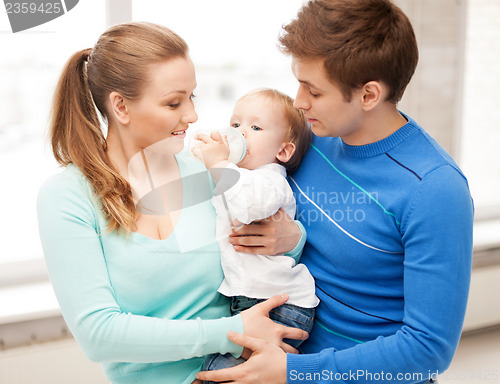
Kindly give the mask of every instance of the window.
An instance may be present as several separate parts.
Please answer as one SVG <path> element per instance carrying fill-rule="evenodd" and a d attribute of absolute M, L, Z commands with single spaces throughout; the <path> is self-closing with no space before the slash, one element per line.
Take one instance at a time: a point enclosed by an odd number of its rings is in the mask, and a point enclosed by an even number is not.
<path fill-rule="evenodd" d="M 470 0 L 468 4 L 466 25 L 464 90 L 463 133 L 461 138 L 462 156 L 461 166 L 468 177 L 472 194 L 475 200 L 478 217 L 500 217 L 500 156 L 498 155 L 500 146 L 500 109 L 497 95 L 500 81 L 500 30 L 497 25 L 500 17 L 500 2 L 496 0 Z"/>
<path fill-rule="evenodd" d="M 3 10 L 0 14 L 0 44 L 2 51 L 0 58 L 0 200 L 2 204 L 0 227 L 1 240 L 0 245 L 0 280 L 11 277 L 16 271 L 29 273 L 25 268 L 28 262 L 34 259 L 42 260 L 42 252 L 38 236 L 36 216 L 36 196 L 41 183 L 52 173 L 56 172 L 57 168 L 49 147 L 44 145 L 45 141 L 53 92 L 62 67 L 71 54 L 78 50 L 93 46 L 97 38 L 105 27 L 105 17 L 104 2 L 100 0 L 84 0 L 65 15 L 50 22 L 22 32 L 12 33 L 7 15 Z M 9 263 L 19 263 L 20 267 L 16 269 Z M 5 284 L 5 279 L 0 284 Z"/>
<path fill-rule="evenodd" d="M 36 197 L 39 186 L 57 168 L 48 145 L 44 145 L 53 90 L 65 61 L 74 51 L 92 46 L 106 27 L 106 20 L 119 20 L 122 14 L 124 0 L 81 0 L 75 8 L 62 17 L 27 31 L 12 34 L 5 11 L 0 14 L 0 85 L 0 198 L 3 204 L 0 225 L 0 286 L 15 272 L 29 274 L 27 266 L 36 259 L 43 264 L 36 220 Z M 212 128 L 226 126 L 235 99 L 249 90 L 260 86 L 275 87 L 294 97 L 298 84 L 289 69 L 290 59 L 279 52 L 276 46 L 281 25 L 295 16 L 304 0 L 258 0 L 248 1 L 218 0 L 214 2 L 203 0 L 192 0 L 169 2 L 154 0 L 132 0 L 132 19 L 155 22 L 168 26 L 184 38 L 190 46 L 191 55 L 197 68 L 198 86 L 196 104 L 199 120 L 193 128 Z M 500 206 L 500 157 L 496 155 L 500 146 L 500 113 L 495 93 L 500 80 L 500 31 L 495 25 L 500 16 L 500 2 L 496 0 L 473 0 L 467 4 L 467 19 L 463 122 L 460 163 L 468 177 L 477 208 Z M 500 219 L 500 210 L 487 208 L 491 215 Z"/>
<path fill-rule="evenodd" d="M 59 170 L 46 139 L 53 92 L 64 63 L 75 51 L 93 46 L 108 24 L 127 20 L 127 4 L 122 0 L 84 0 L 62 17 L 23 32 L 12 33 L 6 12 L 0 13 L 0 43 L 3 53 L 0 57 L 0 173 L 1 181 L 0 198 L 3 203 L 3 218 L 0 222 L 0 286 L 29 281 L 43 276 L 43 262 L 36 217 L 36 198 L 39 187 L 47 177 Z M 173 3 L 154 0 L 142 0 L 133 2 L 133 19 L 155 22 L 168 26 L 185 38 L 190 46 L 192 58 L 196 64 L 199 84 L 197 109 L 200 119 L 196 126 L 203 127 L 227 126 L 235 96 L 259 86 L 271 86 L 279 88 L 293 95 L 297 86 L 290 71 L 282 71 L 283 65 L 288 66 L 288 58 L 278 52 L 276 45 L 280 25 L 293 17 L 303 0 L 257 0 L 250 2 L 220 1 L 215 9 L 214 4 L 203 0 L 193 0 Z"/>
<path fill-rule="evenodd" d="M 148 21 L 165 25 L 185 39 L 190 48 L 190 54 L 196 67 L 198 85 L 195 102 L 199 119 L 192 128 L 212 128 L 228 126 L 234 100 L 253 88 L 262 87 L 275 87 L 294 97 L 298 85 L 289 68 L 289 58 L 280 53 L 277 48 L 277 38 L 283 24 L 294 17 L 304 0 L 260 0 L 246 1 L 220 0 L 216 1 L 196 0 L 169 2 L 163 2 L 155 0 L 133 0 L 132 15 L 134 21 Z"/>

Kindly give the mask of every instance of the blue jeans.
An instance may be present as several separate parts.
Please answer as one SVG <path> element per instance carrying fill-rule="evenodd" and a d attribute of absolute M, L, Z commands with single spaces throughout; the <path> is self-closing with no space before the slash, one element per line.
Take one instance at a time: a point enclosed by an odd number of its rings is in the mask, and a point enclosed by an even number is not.
<path fill-rule="evenodd" d="M 270 319 L 279 324 L 289 327 L 298 328 L 310 333 L 314 322 L 315 308 L 304 308 L 289 304 L 285 304 L 271 310 L 269 314 Z M 233 367 L 246 361 L 242 358 L 235 358 L 231 353 L 225 354 L 212 354 L 207 356 L 202 370 L 215 370 Z M 232 297 L 231 310 L 232 314 L 235 315 L 265 300 L 266 299 L 257 299 L 240 296 Z M 284 342 L 297 349 L 304 340 L 287 339 L 283 339 Z M 212 382 L 203 382 L 207 384 Z"/>

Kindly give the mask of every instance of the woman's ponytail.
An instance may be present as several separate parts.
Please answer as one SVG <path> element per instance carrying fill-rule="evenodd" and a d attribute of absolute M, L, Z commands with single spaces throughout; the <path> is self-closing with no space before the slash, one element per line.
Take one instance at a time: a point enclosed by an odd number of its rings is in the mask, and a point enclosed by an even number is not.
<path fill-rule="evenodd" d="M 54 97 L 52 115 L 51 132 L 52 148 L 56 159 L 62 166 L 74 162 L 76 166 L 79 156 L 91 156 L 98 152 L 105 152 L 105 139 L 99 127 L 100 123 L 92 101 L 86 78 L 86 64 L 91 50 L 87 49 L 76 53 L 68 60 L 57 85 Z M 91 151 L 87 148 L 92 142 L 95 148 Z M 78 141 L 77 146 L 71 144 Z"/>
<path fill-rule="evenodd" d="M 122 228 L 128 232 L 135 229 L 135 220 L 136 212 L 129 184 L 112 165 L 106 153 L 106 141 L 100 126 L 100 120 L 88 85 L 86 68 L 90 56 L 91 48 L 76 53 L 68 60 L 59 80 L 54 96 L 50 134 L 53 152 L 58 163 L 64 166 L 72 163 L 80 169 L 89 181 L 103 206 L 103 210 L 109 223 L 108 229 L 112 231 Z"/>

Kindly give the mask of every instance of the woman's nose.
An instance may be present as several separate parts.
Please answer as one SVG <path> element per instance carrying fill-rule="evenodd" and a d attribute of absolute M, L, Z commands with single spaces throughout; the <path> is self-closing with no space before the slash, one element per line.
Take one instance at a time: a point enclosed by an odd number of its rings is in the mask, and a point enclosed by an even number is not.
<path fill-rule="evenodd" d="M 193 104 L 189 105 L 188 105 L 184 115 L 183 118 L 183 122 L 188 124 L 193 123 L 194 123 L 198 120 L 198 116 L 196 112 Z"/>

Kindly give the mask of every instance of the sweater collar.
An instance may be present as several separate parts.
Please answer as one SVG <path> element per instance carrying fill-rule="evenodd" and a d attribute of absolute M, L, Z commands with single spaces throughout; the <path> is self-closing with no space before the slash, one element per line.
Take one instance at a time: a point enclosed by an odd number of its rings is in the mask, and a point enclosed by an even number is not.
<path fill-rule="evenodd" d="M 389 136 L 377 142 L 359 146 L 354 146 L 347 144 L 342 140 L 340 140 L 341 146 L 345 153 L 353 157 L 360 158 L 374 157 L 387 152 L 394 148 L 405 140 L 411 135 L 420 129 L 416 122 L 412 118 L 401 112 L 399 113 L 407 119 L 407 123 L 400 128 L 395 132 Z"/>

